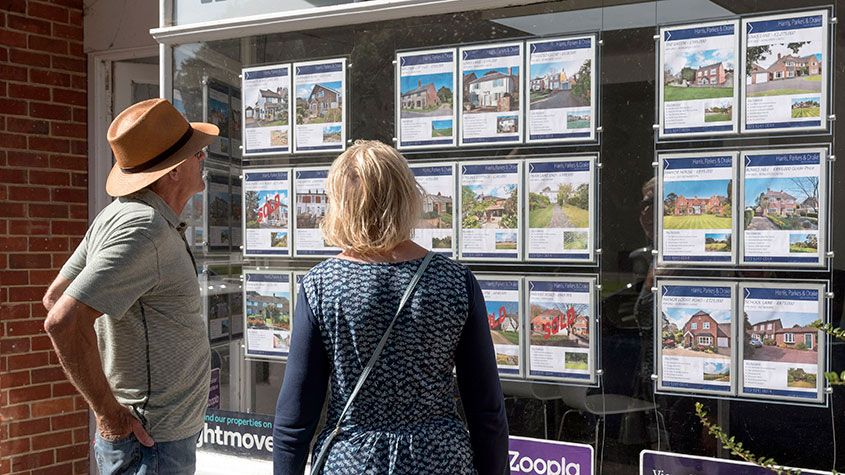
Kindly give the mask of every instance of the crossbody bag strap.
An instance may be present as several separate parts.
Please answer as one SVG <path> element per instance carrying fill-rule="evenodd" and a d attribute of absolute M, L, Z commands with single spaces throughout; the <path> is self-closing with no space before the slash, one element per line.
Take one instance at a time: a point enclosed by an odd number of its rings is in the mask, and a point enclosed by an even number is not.
<path fill-rule="evenodd" d="M 323 447 L 314 462 L 312 468 L 312 475 L 317 474 L 325 461 L 325 457 L 330 446 L 333 440 L 340 432 L 340 427 L 353 402 L 376 363 L 380 355 L 386 344 L 399 315 L 433 257 L 434 253 L 429 250 L 406 289 L 400 301 L 399 307 L 381 339 L 376 347 L 358 379 L 356 384 L 347 401 L 335 427 L 324 442 Z"/>

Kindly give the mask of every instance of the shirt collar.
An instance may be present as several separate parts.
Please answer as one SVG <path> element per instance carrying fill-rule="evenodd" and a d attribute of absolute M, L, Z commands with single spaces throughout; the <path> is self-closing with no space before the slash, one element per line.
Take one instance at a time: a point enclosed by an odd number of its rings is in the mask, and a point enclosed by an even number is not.
<path fill-rule="evenodd" d="M 156 193 L 148 189 L 143 189 L 131 195 L 132 198 L 147 204 L 160 213 L 172 227 L 178 230 L 180 227 L 184 229 L 186 223 L 181 222 L 180 218 L 166 202 Z"/>

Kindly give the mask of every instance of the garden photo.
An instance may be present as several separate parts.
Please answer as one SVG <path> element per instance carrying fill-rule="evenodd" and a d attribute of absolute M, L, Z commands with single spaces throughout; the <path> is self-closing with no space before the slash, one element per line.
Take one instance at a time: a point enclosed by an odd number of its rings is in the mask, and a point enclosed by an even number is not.
<path fill-rule="evenodd" d="M 445 236 L 443 237 L 432 237 L 432 249 L 452 249 L 452 236 Z"/>
<path fill-rule="evenodd" d="M 287 87 L 279 86 L 275 88 L 261 89 L 251 91 L 252 96 L 248 98 L 244 112 L 246 128 L 278 126 L 283 126 L 288 125 L 289 115 L 288 109 L 289 105 L 289 91 Z"/>
<path fill-rule="evenodd" d="M 324 143 L 337 143 L 341 142 L 341 125 L 330 125 L 323 127 L 322 133 L 322 139 Z"/>
<path fill-rule="evenodd" d="M 733 109 L 732 98 L 725 99 L 722 99 L 707 101 L 704 111 L 704 119 L 705 123 L 712 122 L 724 122 L 732 120 L 732 113 Z"/>
<path fill-rule="evenodd" d="M 587 107 L 591 105 L 591 58 L 571 61 L 560 61 L 545 63 L 535 63 L 530 65 L 529 100 L 531 109 L 555 109 L 577 107 Z"/>
<path fill-rule="evenodd" d="M 731 252 L 731 233 L 705 233 L 705 252 Z"/>
<path fill-rule="evenodd" d="M 290 331 L 290 292 L 261 292 L 249 290 L 246 294 L 246 306 L 247 329 L 264 329 Z"/>
<path fill-rule="evenodd" d="M 589 365 L 588 361 L 589 357 L 589 354 L 585 352 L 565 352 L 564 361 L 564 366 L 566 369 L 586 371 L 589 369 Z"/>
<path fill-rule="evenodd" d="M 589 348 L 590 325 L 589 306 L 585 304 L 570 304 L 559 302 L 532 301 L 529 307 L 530 339 L 531 345 L 585 348 Z"/>
<path fill-rule="evenodd" d="M 400 118 L 452 116 L 453 98 L 452 84 L 453 80 L 453 73 L 437 73 L 420 75 L 404 76 L 400 77 Z"/>
<path fill-rule="evenodd" d="M 495 249 L 500 250 L 515 250 L 517 247 L 517 233 L 509 231 L 497 231 L 495 234 Z"/>
<path fill-rule="evenodd" d="M 462 103 L 463 110 L 467 113 L 498 112 L 515 111 L 519 110 L 520 80 L 520 69 L 518 65 L 512 67 L 492 68 L 464 71 L 462 81 L 464 93 Z"/>
<path fill-rule="evenodd" d="M 532 180 L 530 184 L 529 197 L 529 228 L 587 228 L 589 224 L 590 188 L 588 180 L 552 183 Z"/>
<path fill-rule="evenodd" d="M 700 180 L 696 181 L 667 181 L 663 183 L 663 229 L 725 229 L 732 228 L 731 180 Z"/>
<path fill-rule="evenodd" d="M 802 368 L 789 368 L 787 371 L 787 387 L 798 388 L 817 388 L 817 373 L 809 372 Z"/>
<path fill-rule="evenodd" d="M 789 253 L 818 253 L 818 237 L 816 233 L 789 233 Z"/>
<path fill-rule="evenodd" d="M 589 245 L 589 231 L 567 231 L 563 233 L 563 248 L 566 250 L 587 250 Z"/>
<path fill-rule="evenodd" d="M 750 311 L 745 316 L 744 358 L 750 360 L 807 364 L 816 364 L 818 360 L 818 336 L 820 331 L 809 325 L 820 317 L 817 313 Z"/>
<path fill-rule="evenodd" d="M 342 89 L 343 85 L 341 81 L 321 83 L 307 83 L 296 85 L 296 115 L 298 124 L 312 124 L 341 122 L 343 117 L 342 104 Z"/>
<path fill-rule="evenodd" d="M 432 120 L 431 124 L 432 128 L 432 137 L 451 137 L 453 134 L 453 123 L 452 119 L 444 119 L 442 120 Z"/>
<path fill-rule="evenodd" d="M 822 45 L 820 41 L 797 41 L 799 42 L 765 44 L 746 48 L 746 93 L 750 97 L 790 95 L 821 92 L 822 84 Z"/>
<path fill-rule="evenodd" d="M 422 213 L 417 223 L 416 227 L 420 229 L 448 229 L 453 227 L 453 197 L 440 191 L 435 194 L 426 191 L 423 197 L 422 206 Z"/>
<path fill-rule="evenodd" d="M 693 51 L 681 49 L 666 52 L 664 59 L 663 81 L 665 102 L 723 98 L 732 98 L 735 72 L 735 62 L 734 53 L 731 48 Z"/>
<path fill-rule="evenodd" d="M 567 111 L 567 129 L 579 129 L 588 128 L 590 124 L 591 113 L 589 109 L 580 109 L 572 111 Z"/>
<path fill-rule="evenodd" d="M 518 347 L 520 343 L 520 335 L 519 331 L 520 323 L 519 306 L 517 302 L 503 301 L 490 300 L 485 302 L 489 327 L 494 345 L 496 345 L 496 359 L 499 364 L 518 365 L 518 352 L 509 352 L 505 353 L 498 345 L 513 345 Z"/>
<path fill-rule="evenodd" d="M 791 118 L 805 118 L 820 117 L 820 96 L 807 97 L 793 98 L 791 102 Z"/>
<path fill-rule="evenodd" d="M 288 145 L 288 134 L 287 130 L 270 130 L 270 144 L 273 146 L 283 146 Z"/>
<path fill-rule="evenodd" d="M 516 229 L 518 225 L 518 190 L 516 184 L 506 184 L 496 185 L 478 184 L 476 185 L 463 185 L 461 199 L 462 225 L 463 229 Z"/>
<path fill-rule="evenodd" d="M 713 381 L 729 383 L 731 379 L 730 368 L 730 361 L 705 361 L 703 365 L 703 381 Z"/>
<path fill-rule="evenodd" d="M 732 343 L 731 316 L 730 310 L 722 310 L 701 308 L 677 307 L 665 307 L 662 312 L 661 341 L 662 354 L 666 355 L 715 359 L 730 359 Z"/>
<path fill-rule="evenodd" d="M 271 247 L 286 248 L 288 247 L 288 233 L 285 231 L 281 232 L 271 232 L 270 235 L 271 241 L 270 243 Z"/>
<path fill-rule="evenodd" d="M 288 226 L 288 190 L 262 190 L 260 191 L 246 191 L 244 195 L 246 210 L 246 228 L 251 229 L 274 228 L 283 228 Z"/>
<path fill-rule="evenodd" d="M 800 176 L 788 178 L 753 178 L 744 180 L 745 194 L 745 226 L 747 230 L 818 230 L 819 213 L 819 178 L 815 176 Z"/>

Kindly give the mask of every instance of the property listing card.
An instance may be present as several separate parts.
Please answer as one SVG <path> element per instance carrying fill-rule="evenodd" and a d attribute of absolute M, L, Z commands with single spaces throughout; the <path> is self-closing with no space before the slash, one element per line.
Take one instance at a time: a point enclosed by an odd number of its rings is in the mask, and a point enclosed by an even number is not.
<path fill-rule="evenodd" d="M 594 71 L 596 54 L 595 46 L 596 36 L 590 36 L 531 41 L 527 43 L 528 66 L 526 87 L 527 101 L 527 143 L 587 141 L 595 139 L 595 103 L 596 83 Z"/>
<path fill-rule="evenodd" d="M 272 359 L 279 359 L 286 358 L 289 352 L 292 323 L 291 290 L 291 275 L 287 272 L 278 272 L 265 271 L 261 272 L 244 272 L 244 315 L 246 331 L 245 346 L 245 353 L 247 357 L 256 357 Z"/>
<path fill-rule="evenodd" d="M 230 105 L 229 86 L 213 80 L 204 80 L 205 88 L 204 121 L 215 125 L 219 128 L 219 133 L 216 139 L 208 147 L 208 153 L 226 155 L 230 154 L 231 144 L 230 139 L 232 130 L 231 127 L 232 111 Z"/>
<path fill-rule="evenodd" d="M 451 257 L 455 255 L 456 242 L 455 233 L 457 217 L 455 211 L 456 169 L 454 163 L 434 163 L 422 165 L 411 165 L 410 167 L 418 183 L 424 190 L 422 213 L 414 231 L 413 239 L 417 244 L 438 253 Z"/>
<path fill-rule="evenodd" d="M 230 219 L 236 215 L 231 214 L 232 210 L 232 193 L 230 192 L 229 175 L 225 173 L 215 171 L 207 167 L 208 175 L 207 183 L 208 243 L 211 250 L 228 250 L 233 244 L 233 227 Z"/>
<path fill-rule="evenodd" d="M 290 204 L 290 171 L 286 169 L 251 169 L 243 171 L 243 202 L 245 237 L 244 256 L 267 256 L 271 255 L 290 256 L 290 238 L 289 234 L 291 217 Z"/>
<path fill-rule="evenodd" d="M 235 87 L 229 87 L 230 96 L 231 118 L 229 124 L 230 130 L 229 135 L 230 141 L 229 154 L 235 163 L 240 163 L 243 153 L 243 144 L 242 140 L 243 136 L 242 132 L 243 128 L 243 115 L 242 94 L 241 90 Z"/>
<path fill-rule="evenodd" d="M 729 265 L 735 263 L 735 242 L 734 227 L 736 212 L 734 204 L 736 200 L 735 172 L 736 152 L 703 152 L 693 153 L 660 155 L 657 203 L 658 215 L 659 263 L 664 264 L 685 264 Z"/>
<path fill-rule="evenodd" d="M 734 362 L 733 300 L 735 283 L 715 283 L 684 281 L 659 281 L 658 286 L 660 332 L 655 332 L 655 337 L 659 338 L 657 367 L 658 389 L 699 393 L 733 394 Z"/>
<path fill-rule="evenodd" d="M 735 20 L 660 28 L 659 69 L 662 73 L 660 84 L 659 102 L 660 125 L 659 134 L 661 138 L 682 137 L 736 133 L 738 121 L 737 112 L 740 78 L 737 74 L 739 43 L 739 22 Z"/>
<path fill-rule="evenodd" d="M 744 111 L 742 125 L 742 132 L 772 132 L 814 130 L 825 130 L 827 126 L 829 65 L 828 44 L 829 23 L 827 10 L 812 11 L 756 17 L 743 20 L 745 55 L 743 64 L 744 88 Z"/>
<path fill-rule="evenodd" d="M 461 61 L 460 65 L 461 83 L 460 95 L 461 101 L 461 122 L 460 145 L 477 145 L 518 143 L 522 141 L 522 113 L 521 70 L 523 63 L 523 44 L 519 42 L 493 45 L 465 47 L 460 49 Z"/>
<path fill-rule="evenodd" d="M 527 161 L 526 178 L 526 187 L 529 193 L 526 205 L 528 214 L 526 244 L 527 260 L 560 261 L 578 261 L 589 262 L 594 259 L 593 233 L 594 215 L 595 157 L 577 157 L 562 159 L 540 159 Z"/>
<path fill-rule="evenodd" d="M 496 359 L 500 374 L 507 375 L 522 375 L 522 347 L 520 330 L 522 322 L 520 313 L 521 303 L 521 278 L 480 275 L 478 281 L 486 304 L 487 318 L 496 354 Z"/>
<path fill-rule="evenodd" d="M 590 383 L 595 381 L 594 343 L 595 339 L 595 307 L 593 303 L 593 293 L 594 279 L 590 278 L 561 277 L 553 278 L 527 277 L 526 323 L 529 336 L 528 347 L 528 376 L 537 379 L 561 380 Z"/>
<path fill-rule="evenodd" d="M 243 196 L 242 182 L 237 181 L 237 173 L 232 177 L 231 196 L 231 210 L 230 214 L 231 220 L 232 246 L 235 250 L 243 244 Z"/>
<path fill-rule="evenodd" d="M 243 102 L 242 107 L 243 157 L 290 153 L 291 91 L 290 65 L 274 65 L 265 67 L 247 68 L 242 70 L 242 92 Z"/>
<path fill-rule="evenodd" d="M 457 112 L 455 95 L 456 91 L 456 73 L 457 55 L 455 49 L 439 49 L 404 53 L 398 53 L 396 62 L 397 92 L 396 104 L 397 112 L 397 146 L 400 150 L 416 148 L 432 148 L 456 145 L 456 132 L 455 125 Z"/>
<path fill-rule="evenodd" d="M 808 266 L 820 266 L 824 264 L 826 244 L 826 215 L 827 150 L 823 148 L 812 149 L 766 150 L 743 153 L 742 182 L 742 197 L 744 209 L 741 264 Z"/>
<path fill-rule="evenodd" d="M 344 150 L 346 145 L 346 58 L 328 60 L 294 63 L 294 73 L 295 107 L 294 153 L 318 153 Z"/>
<path fill-rule="evenodd" d="M 521 181 L 521 167 L 519 162 L 461 163 L 459 204 L 461 212 L 460 219 L 460 258 L 479 260 L 519 260 L 521 256 L 520 228 L 521 220 L 520 194 L 519 185 Z"/>
<path fill-rule="evenodd" d="M 294 242 L 294 257 L 321 256 L 332 256 L 342 252 L 339 248 L 330 246 L 325 240 L 319 226 L 326 213 L 329 204 L 325 188 L 329 168 L 297 168 L 293 170 L 295 177 L 294 183 L 295 205 Z"/>
<path fill-rule="evenodd" d="M 744 340 L 740 348 L 740 360 L 742 364 L 742 373 L 740 381 L 740 394 L 753 397 L 815 401 L 823 401 L 825 338 L 823 333 L 810 325 L 817 320 L 826 321 L 823 308 L 824 284 L 806 283 L 775 284 L 771 283 L 740 283 L 741 312 L 745 317 L 743 336 Z"/>

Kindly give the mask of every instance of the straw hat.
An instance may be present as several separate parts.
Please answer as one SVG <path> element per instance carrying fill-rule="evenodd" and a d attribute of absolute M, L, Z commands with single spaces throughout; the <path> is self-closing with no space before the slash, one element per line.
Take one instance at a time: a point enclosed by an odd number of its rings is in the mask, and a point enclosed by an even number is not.
<path fill-rule="evenodd" d="M 116 162 L 109 175 L 106 184 L 106 190 L 109 195 L 116 197 L 128 195 L 149 185 L 213 142 L 219 133 L 218 127 L 208 123 L 189 123 L 179 111 L 166 99 L 150 99 L 132 105 L 118 115 L 108 129 L 107 138 L 113 151 Z"/>

